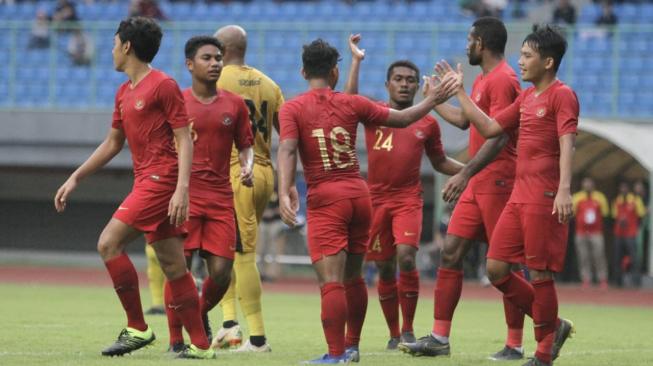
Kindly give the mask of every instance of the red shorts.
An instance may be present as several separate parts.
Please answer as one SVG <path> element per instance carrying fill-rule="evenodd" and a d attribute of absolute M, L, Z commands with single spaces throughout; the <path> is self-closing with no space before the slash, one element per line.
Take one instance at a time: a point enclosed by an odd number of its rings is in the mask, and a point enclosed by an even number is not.
<path fill-rule="evenodd" d="M 186 235 L 187 231 L 183 225 L 178 227 L 170 223 L 168 213 L 169 202 L 176 188 L 176 181 L 163 181 L 155 180 L 148 176 L 134 183 L 132 191 L 125 199 L 114 213 L 113 217 L 128 225 L 133 227 L 138 230 L 145 233 L 146 242 L 151 244 L 159 241 L 173 237 L 182 237 Z"/>
<path fill-rule="evenodd" d="M 488 251 L 487 258 L 498 260 L 510 263 L 525 263 L 528 268 L 539 270 L 548 270 L 554 272 L 559 272 L 563 270 L 567 246 L 568 225 L 559 223 L 557 215 L 551 215 L 552 207 L 548 205 L 524 204 L 508 203 L 499 219 L 491 240 L 491 244 Z"/>
<path fill-rule="evenodd" d="M 509 199 L 511 193 L 502 193 L 484 194 L 474 193 L 472 187 L 468 186 L 463 192 L 456 205 L 452 213 L 449 224 L 447 234 L 470 240 L 475 240 L 489 242 L 501 213 Z"/>
<path fill-rule="evenodd" d="M 396 253 L 396 244 L 405 244 L 418 248 L 420 240 L 422 224 L 422 215 L 423 203 L 421 199 L 412 198 L 387 202 L 382 202 L 374 205 L 373 210 L 372 223 L 370 231 L 370 239 L 366 256 L 366 260 L 373 261 L 386 261 L 392 259 Z"/>
<path fill-rule="evenodd" d="M 339 200 L 326 205 L 314 208 L 307 208 L 307 237 L 309 254 L 313 263 L 317 262 L 327 256 L 335 255 L 343 250 L 351 254 L 365 254 L 367 247 L 371 217 L 371 202 L 369 196 L 358 197 Z"/>
<path fill-rule="evenodd" d="M 200 255 L 204 256 L 206 253 L 234 260 L 236 241 L 236 232 L 235 215 L 233 205 L 233 198 L 220 196 L 216 197 L 198 197 L 194 195 L 191 196 L 190 217 L 187 225 L 188 235 L 184 243 L 185 252 L 187 256 L 196 250 L 200 250 Z"/>

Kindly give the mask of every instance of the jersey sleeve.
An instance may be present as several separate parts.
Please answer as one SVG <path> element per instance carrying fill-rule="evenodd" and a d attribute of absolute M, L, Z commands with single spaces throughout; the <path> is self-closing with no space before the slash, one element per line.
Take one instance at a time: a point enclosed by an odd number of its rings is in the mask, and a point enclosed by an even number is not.
<path fill-rule="evenodd" d="M 366 125 L 373 125 L 377 126 L 385 123 L 388 119 L 390 113 L 389 108 L 373 102 L 367 98 L 357 95 L 350 95 L 352 106 L 360 121 L 361 121 Z"/>
<path fill-rule="evenodd" d="M 556 120 L 558 137 L 568 134 L 575 134 L 577 130 L 579 111 L 579 103 L 576 95 L 570 88 L 561 88 L 556 94 L 555 98 L 553 100 L 553 107 L 556 114 Z"/>
<path fill-rule="evenodd" d="M 513 82 L 507 77 L 501 77 L 503 78 L 498 78 L 492 83 L 492 87 L 488 88 L 490 92 L 490 99 L 489 116 L 494 116 L 499 112 L 510 106 L 518 95 L 519 91 Z"/>
<path fill-rule="evenodd" d="M 299 139 L 299 132 L 296 113 L 294 103 L 285 103 L 281 108 L 279 113 L 280 135 L 280 140 L 291 139 Z"/>
<path fill-rule="evenodd" d="M 240 150 L 253 146 L 254 139 L 251 126 L 251 122 L 249 116 L 249 110 L 247 106 L 242 98 L 238 98 L 238 113 L 236 122 L 235 137 L 234 141 L 237 149 Z"/>
<path fill-rule="evenodd" d="M 186 110 L 183 96 L 176 82 L 171 79 L 166 79 L 161 82 L 157 90 L 157 97 L 169 125 L 174 129 L 189 126 L 189 119 Z"/>
<path fill-rule="evenodd" d="M 123 130 L 123 126 L 122 115 L 120 108 L 121 108 L 120 103 L 120 99 L 122 88 L 123 87 L 121 87 L 116 94 L 114 101 L 114 109 L 112 117 L 112 128 Z"/>
<path fill-rule="evenodd" d="M 501 126 L 504 131 L 508 131 L 516 129 L 519 125 L 520 117 L 520 110 L 523 99 L 523 92 L 514 102 L 504 109 L 497 113 L 497 114 L 494 118 L 497 123 Z"/>
<path fill-rule="evenodd" d="M 277 85 L 276 90 L 276 107 L 274 111 L 274 113 L 279 113 L 280 110 L 282 105 L 283 105 L 285 100 L 284 99 L 283 94 L 280 88 Z"/>
<path fill-rule="evenodd" d="M 635 196 L 635 202 L 637 215 L 641 218 L 645 216 L 646 214 L 646 208 L 640 196 Z"/>
<path fill-rule="evenodd" d="M 428 156 L 443 157 L 445 156 L 443 145 L 441 141 L 441 132 L 438 124 L 436 120 L 432 118 L 431 130 L 425 142 L 425 151 Z"/>

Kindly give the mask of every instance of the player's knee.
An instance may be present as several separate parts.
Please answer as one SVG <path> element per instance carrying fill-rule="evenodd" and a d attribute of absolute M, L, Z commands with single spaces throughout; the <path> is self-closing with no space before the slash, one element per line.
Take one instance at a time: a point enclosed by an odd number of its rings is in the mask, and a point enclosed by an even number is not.
<path fill-rule="evenodd" d="M 489 260 L 487 263 L 487 275 L 489 280 L 493 283 L 497 282 L 502 279 L 510 273 L 510 264 L 504 263 L 499 261 Z"/>
<path fill-rule="evenodd" d="M 415 257 L 412 253 L 408 253 L 400 256 L 398 260 L 398 263 L 400 271 L 404 272 L 408 272 L 412 271 L 416 269 L 416 264 Z"/>
<path fill-rule="evenodd" d="M 396 277 L 396 269 L 391 263 L 383 261 L 385 262 L 376 262 L 376 265 L 379 272 L 379 276 L 381 280 L 386 281 L 390 281 Z"/>
<path fill-rule="evenodd" d="M 122 250 L 121 246 L 116 242 L 111 240 L 105 235 L 101 235 L 99 241 L 98 239 L 97 248 L 98 252 L 102 258 L 105 261 L 115 257 L 121 254 Z"/>
<path fill-rule="evenodd" d="M 462 269 L 462 256 L 460 252 L 454 248 L 449 248 L 445 246 L 441 251 L 441 259 L 440 263 L 442 267 L 450 269 Z"/>

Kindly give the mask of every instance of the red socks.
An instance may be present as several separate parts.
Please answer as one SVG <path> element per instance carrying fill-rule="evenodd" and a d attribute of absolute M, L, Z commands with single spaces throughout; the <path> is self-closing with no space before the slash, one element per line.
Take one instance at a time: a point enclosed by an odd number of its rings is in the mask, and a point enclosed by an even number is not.
<path fill-rule="evenodd" d="M 387 282 L 381 279 L 379 279 L 377 287 L 380 304 L 387 324 L 390 332 L 390 337 L 400 337 L 399 312 L 399 304 L 397 284 L 394 278 L 392 280 Z"/>
<path fill-rule="evenodd" d="M 419 293 L 419 276 L 418 271 L 415 270 L 407 272 L 400 271 L 399 278 L 399 301 L 401 306 L 403 322 L 402 325 L 402 332 L 413 331 L 413 322 L 415 314 Z"/>
<path fill-rule="evenodd" d="M 172 345 L 179 343 L 184 343 L 184 341 L 182 329 L 183 325 L 179 317 L 174 309 L 170 305 L 174 306 L 174 302 L 172 296 L 172 291 L 170 285 L 166 280 L 164 290 L 164 301 L 169 331 L 169 344 Z"/>
<path fill-rule="evenodd" d="M 345 287 L 347 306 L 347 321 L 345 343 L 345 347 L 357 346 L 360 341 L 360 337 L 363 325 L 365 319 L 368 302 L 368 297 L 366 285 L 362 277 L 359 277 L 349 282 L 345 283 Z"/>
<path fill-rule="evenodd" d="M 449 337 L 452 319 L 456 307 L 461 295 L 463 280 L 463 272 L 439 267 L 437 275 L 436 285 L 434 293 L 434 318 L 433 333 L 439 336 L 445 337 Z"/>
<path fill-rule="evenodd" d="M 511 348 L 517 348 L 522 346 L 524 319 L 525 315 L 524 312 L 511 302 L 504 293 L 503 298 L 504 310 L 508 331 L 506 345 Z M 517 276 L 523 278 L 523 271 L 512 272 Z"/>
<path fill-rule="evenodd" d="M 534 296 L 534 291 L 533 286 L 522 277 L 517 275 L 513 272 L 510 272 L 507 276 L 492 284 L 503 293 L 504 300 L 510 301 L 511 303 L 515 305 L 526 314 L 532 317 L 532 307 Z"/>
<path fill-rule="evenodd" d="M 533 321 L 535 329 L 535 338 L 538 343 L 535 355 L 540 361 L 547 363 L 552 363 L 552 349 L 558 317 L 558 305 L 557 296 L 553 280 L 533 281 L 534 295 L 534 299 L 532 307 L 533 311 Z"/>
<path fill-rule="evenodd" d="M 220 286 L 214 282 L 211 277 L 207 277 L 203 284 L 201 297 L 200 302 L 200 310 L 202 315 L 206 314 L 216 306 L 220 302 L 227 290 L 229 286 Z"/>
<path fill-rule="evenodd" d="M 173 307 L 189 334 L 192 344 L 201 349 L 208 349 L 209 345 L 208 341 L 201 318 L 200 311 L 199 298 L 195 283 L 190 273 L 188 271 L 184 276 L 168 282 L 172 296 L 173 303 L 170 305 Z"/>
<path fill-rule="evenodd" d="M 339 356 L 344 353 L 345 329 L 345 325 L 347 317 L 347 304 L 344 285 L 336 282 L 330 282 L 324 284 L 321 289 L 321 316 L 322 324 L 328 346 L 328 353 L 333 356 Z"/>
<path fill-rule="evenodd" d="M 140 298 L 138 276 L 134 266 L 126 254 L 122 254 L 105 262 L 106 267 L 112 280 L 115 290 L 126 313 L 128 321 L 127 326 L 144 332 L 148 327 L 145 322 Z"/>

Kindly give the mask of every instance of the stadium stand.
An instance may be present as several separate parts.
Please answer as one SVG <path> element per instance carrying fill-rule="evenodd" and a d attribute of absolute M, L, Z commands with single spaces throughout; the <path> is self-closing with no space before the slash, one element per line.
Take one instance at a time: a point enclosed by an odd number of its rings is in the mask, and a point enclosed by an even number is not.
<path fill-rule="evenodd" d="M 188 86 L 191 80 L 183 65 L 182 50 L 184 41 L 190 36 L 200 33 L 210 34 L 222 23 L 239 23 L 247 25 L 250 32 L 250 54 L 249 63 L 264 70 L 281 85 L 286 95 L 291 96 L 303 90 L 303 82 L 297 70 L 300 64 L 299 49 L 304 42 L 319 36 L 328 40 L 342 50 L 347 64 L 346 37 L 351 31 L 364 32 L 364 43 L 370 56 L 361 75 L 361 93 L 380 99 L 386 92 L 375 86 L 382 78 L 387 64 L 396 58 L 411 58 L 425 73 L 438 58 L 464 62 L 464 41 L 471 18 L 460 10 L 456 2 L 439 0 L 409 2 L 365 1 L 350 5 L 338 1 L 282 2 L 264 0 L 242 3 L 160 2 L 161 9 L 172 21 L 165 24 L 166 33 L 155 65 L 176 77 L 182 87 Z M 51 49 L 26 49 L 32 20 L 39 8 L 51 12 L 55 5 L 55 1 L 23 2 L 0 6 L 0 63 L 9 66 L 0 70 L 0 84 L 8 86 L 0 91 L 0 108 L 53 108 L 106 109 L 111 107 L 116 86 L 123 80 L 123 76 L 112 71 L 110 50 L 115 22 L 128 15 L 128 2 L 77 3 L 76 7 L 82 29 L 95 41 L 95 62 L 89 67 L 74 66 L 66 53 L 69 32 L 51 31 Z M 560 75 L 579 92 L 583 116 L 600 117 L 643 118 L 653 115 L 650 93 L 639 91 L 653 84 L 653 76 L 646 70 L 645 57 L 653 52 L 653 4 L 619 4 L 614 7 L 620 23 L 614 30 L 598 29 L 593 24 L 600 12 L 600 5 L 587 3 L 579 10 L 578 27 L 569 30 L 570 50 Z M 518 48 L 507 56 L 514 67 L 517 62 Z M 510 21 L 511 11 L 506 9 L 505 18 Z"/>

